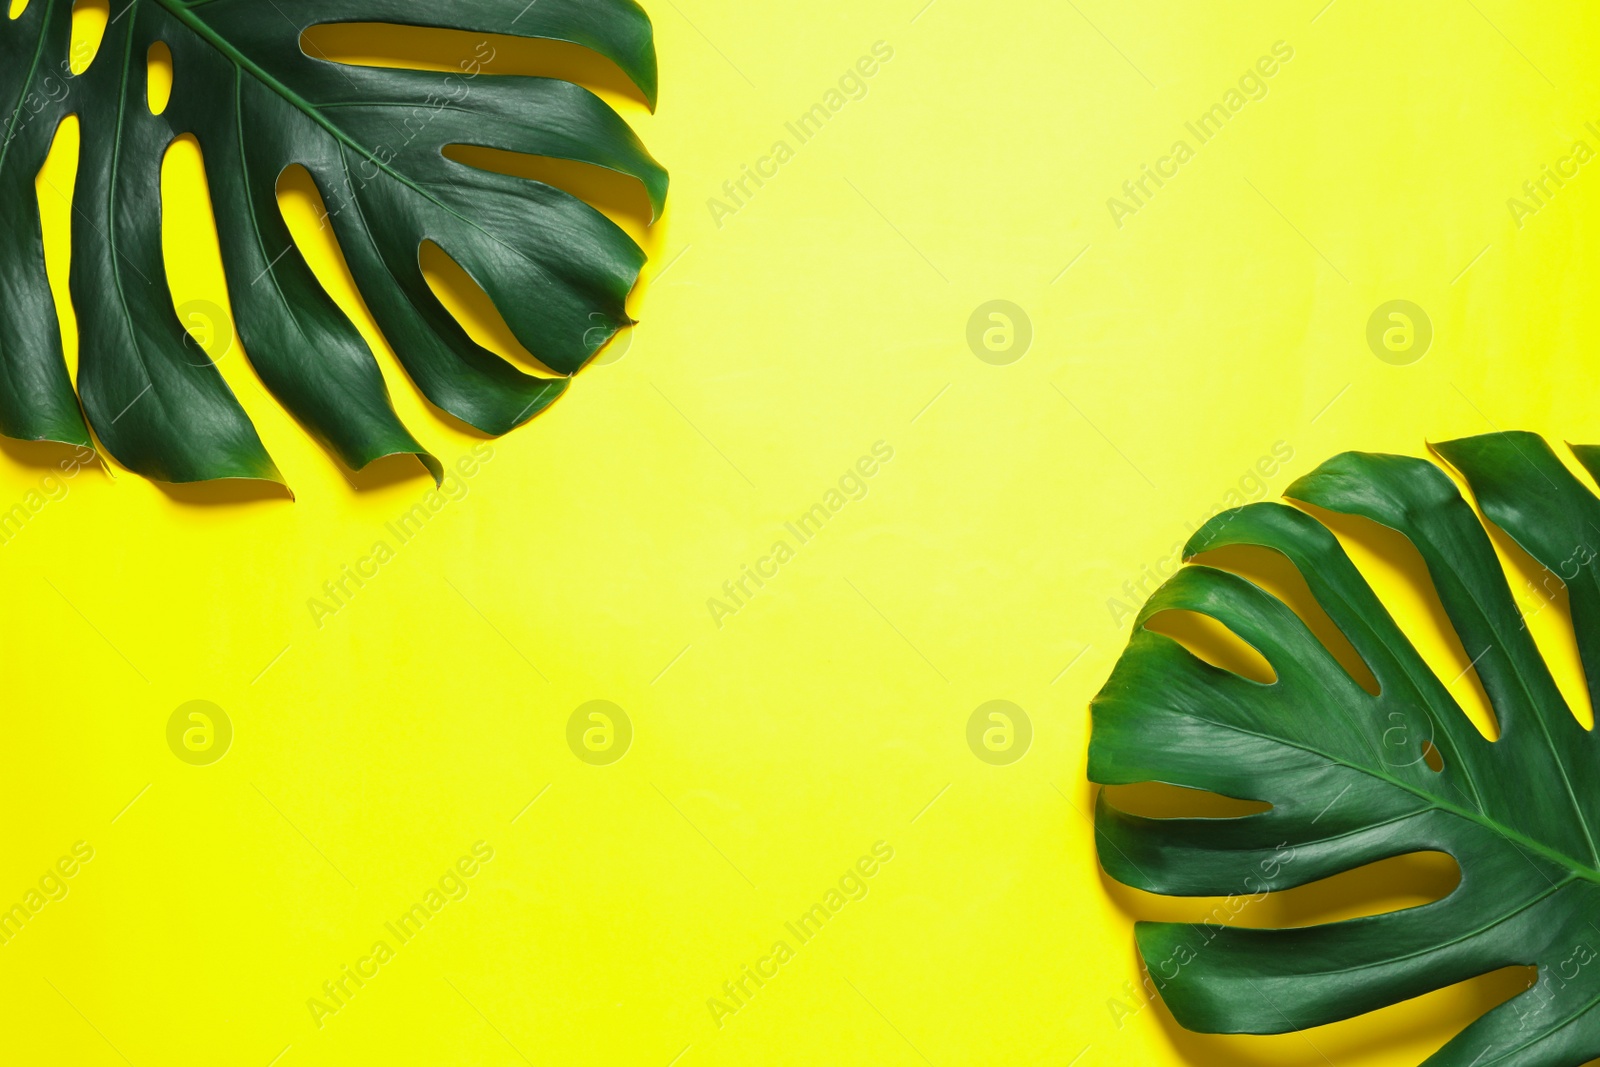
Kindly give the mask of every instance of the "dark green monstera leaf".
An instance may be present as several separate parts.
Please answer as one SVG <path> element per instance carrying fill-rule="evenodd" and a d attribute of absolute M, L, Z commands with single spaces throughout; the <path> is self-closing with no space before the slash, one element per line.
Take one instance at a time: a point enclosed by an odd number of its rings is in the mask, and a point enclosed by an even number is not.
<path fill-rule="evenodd" d="M 1209 924 L 1139 923 L 1135 935 L 1152 980 L 1179 1023 L 1192 1031 L 1278 1034 L 1352 1017 L 1509 965 L 1537 966 L 1539 981 L 1474 1022 L 1425 1062 L 1454 1067 L 1577 1067 L 1600 1054 L 1600 741 L 1572 714 L 1521 618 L 1486 531 L 1443 470 L 1421 459 L 1349 452 L 1291 485 L 1286 496 L 1335 512 L 1367 517 L 1414 543 L 1490 701 L 1501 735 L 1486 741 L 1410 643 L 1326 527 L 1299 509 L 1263 502 L 1217 516 L 1190 540 L 1188 555 L 1231 545 L 1260 546 L 1286 555 L 1379 684 L 1377 696 L 1356 683 L 1293 610 L 1237 575 L 1201 565 L 1186 566 L 1153 596 L 1112 675 L 1094 702 L 1088 777 L 1102 784 L 1162 782 L 1270 804 L 1268 811 L 1231 818 L 1145 818 L 1118 809 L 1101 793 L 1095 814 L 1100 861 L 1113 878 L 1145 891 L 1175 895 L 1246 895 L 1291 888 L 1385 858 L 1422 851 L 1447 852 L 1462 869 L 1458 887 L 1437 902 L 1379 915 L 1294 929 L 1257 929 Z M 1466 479 L 1484 515 L 1566 584 L 1576 641 L 1593 703 L 1600 679 L 1600 502 L 1535 434 L 1509 433 L 1452 441 L 1436 451 Z M 1215 618 L 1267 659 L 1277 679 L 1265 684 L 1208 665 L 1172 639 L 1142 628 L 1153 614 L 1176 608 Z M 1576 448 L 1578 460 L 1600 474 L 1600 449 Z"/>
<path fill-rule="evenodd" d="M 591 164 L 636 177 L 659 213 L 668 179 L 621 118 L 587 89 L 555 79 L 490 74 L 475 62 L 457 74 L 339 65 L 306 54 L 301 34 L 317 23 L 388 23 L 550 39 L 582 45 L 613 61 L 654 105 L 656 65 L 650 21 L 633 0 L 111 0 L 109 25 L 93 62 L 76 78 L 68 72 L 72 0 L 30 0 L 17 19 L 0 21 L 0 432 L 17 438 L 89 444 L 89 427 L 119 462 L 155 480 L 184 482 L 233 477 L 281 480 L 258 435 L 215 366 L 188 343 L 166 280 L 161 247 L 160 171 L 164 152 L 177 137 L 193 133 L 202 148 L 239 335 L 262 381 L 302 424 L 353 469 L 390 454 L 415 453 L 438 477 L 439 465 L 398 421 L 370 349 L 320 286 L 292 241 L 275 199 L 278 178 L 292 164 L 310 170 L 361 294 L 412 380 L 434 405 L 487 433 L 504 434 L 550 405 L 568 382 L 525 374 L 472 340 L 428 288 L 418 258 L 424 240 L 438 244 L 485 289 L 518 339 L 549 368 L 570 376 L 629 319 L 623 305 L 645 259 L 640 249 L 603 215 L 558 188 L 457 163 L 442 153 L 450 145 L 480 146 Z M 79 115 L 82 145 L 73 216 L 71 292 L 80 330 L 78 393 L 74 396 L 46 278 L 34 181 L 62 118 Z M 148 55 L 158 41 L 169 49 L 175 81 L 170 101 L 159 115 L 147 104 Z"/>

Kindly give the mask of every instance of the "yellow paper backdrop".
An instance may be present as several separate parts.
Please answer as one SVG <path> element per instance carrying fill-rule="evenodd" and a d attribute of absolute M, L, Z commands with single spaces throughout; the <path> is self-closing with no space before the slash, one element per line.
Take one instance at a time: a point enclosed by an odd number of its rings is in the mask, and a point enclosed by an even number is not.
<path fill-rule="evenodd" d="M 631 306 L 640 319 L 546 416 L 492 443 L 433 411 L 403 376 L 320 232 L 308 181 L 286 178 L 282 201 L 313 264 L 374 345 L 401 415 L 442 460 L 471 467 L 442 498 L 407 460 L 348 476 L 266 394 L 222 318 L 194 323 L 295 492 L 157 486 L 114 467 L 52 479 L 64 449 L 0 444 L 0 510 L 25 505 L 0 545 L 5 751 L 0 906 L 51 895 L 0 951 L 0 1062 L 92 1064 L 1084 1064 L 1412 1064 L 1526 979 L 1502 974 L 1302 1036 L 1218 1039 L 1188 1035 L 1140 999 L 1131 921 L 1208 911 L 1118 888 L 1098 872 L 1086 815 L 1087 704 L 1128 636 L 1122 613 L 1193 525 L 1240 495 L 1274 494 L 1329 454 L 1353 448 L 1422 454 L 1425 442 L 1509 427 L 1600 442 L 1595 396 L 1600 165 L 1569 162 L 1576 140 L 1600 148 L 1596 17 L 1582 4 L 1474 0 L 1167 3 L 822 0 L 800 5 L 651 0 L 664 78 L 655 116 L 599 62 L 500 38 L 494 71 L 571 74 L 613 100 L 673 174 L 669 213 L 645 236 L 636 189 L 504 159 L 587 194 L 641 237 L 653 259 Z M 167 163 L 167 249 L 176 302 L 227 305 L 198 146 L 182 144 Z M 1352 526 L 1351 542 L 1446 679 L 1467 662 L 1379 540 Z M 336 58 L 451 67 L 482 38 L 335 30 L 320 42 Z M 75 367 L 66 242 L 78 129 L 69 122 L 39 183 L 52 271 Z M 1021 708 L 1032 731 L 1025 756 L 997 766 L 968 745 L 974 710 L 999 699 Z M 1366 336 L 1375 310 L 1398 299 L 1422 309 L 1432 343 L 1380 359 Z M 449 261 L 430 252 L 433 279 L 479 336 L 508 352 L 505 330 Z M 178 759 L 194 700 L 221 710 L 233 734 L 217 763 Z M 1417 902 L 1449 872 L 1358 881 L 1372 908 Z M 1276 901 L 1238 922 L 1309 921 L 1343 913 L 1329 892 Z M 1570 694 L 1581 694 L 1559 601 L 1533 618 Z M 1507 205 L 1550 166 L 1569 175 L 1522 211 Z M 439 906 L 403 941 L 389 927 L 433 890 Z M 788 926 L 830 898 L 840 905 L 807 941 Z M 821 530 L 788 529 L 821 503 Z"/>

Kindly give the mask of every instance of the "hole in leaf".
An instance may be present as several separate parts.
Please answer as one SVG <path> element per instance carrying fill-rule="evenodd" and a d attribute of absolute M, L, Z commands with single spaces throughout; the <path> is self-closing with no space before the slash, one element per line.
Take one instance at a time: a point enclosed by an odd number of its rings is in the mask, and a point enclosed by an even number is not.
<path fill-rule="evenodd" d="M 1283 929 L 1303 927 L 1392 912 L 1434 903 L 1448 896 L 1461 882 L 1461 868 L 1452 856 L 1438 851 L 1420 851 L 1382 859 L 1285 890 L 1260 893 L 1258 881 L 1242 882 L 1233 896 L 1182 898 L 1139 894 L 1139 917 L 1152 920 L 1211 924 L 1222 927 Z M 1287 877 L 1294 875 L 1296 864 L 1307 862 L 1286 847 L 1271 853 Z"/>
<path fill-rule="evenodd" d="M 1277 680 L 1276 673 L 1263 655 L 1222 623 L 1212 617 L 1188 610 L 1174 609 L 1156 613 L 1144 623 L 1144 629 L 1170 637 L 1208 664 L 1262 684 L 1274 684 Z"/>
<path fill-rule="evenodd" d="M 1433 772 L 1438 773 L 1442 772 L 1444 768 L 1442 755 L 1431 740 L 1423 740 L 1421 747 L 1423 761 Z"/>
<path fill-rule="evenodd" d="M 292 164 L 281 171 L 276 184 L 276 197 L 281 215 L 296 247 L 324 291 L 358 330 L 373 354 L 402 418 L 406 417 L 406 397 L 421 399 L 421 394 L 405 372 L 381 333 L 356 284 L 334 230 L 327 206 L 312 175 L 302 164 Z M 259 283 L 266 286 L 271 280 L 264 277 Z M 403 383 L 402 391 L 395 390 L 396 382 Z M 412 411 L 432 410 L 419 406 Z"/>
<path fill-rule="evenodd" d="M 562 190 L 584 201 L 627 232 L 636 242 L 642 244 L 651 221 L 652 209 L 644 184 L 631 176 L 584 162 L 518 153 L 485 146 L 452 144 L 445 147 L 443 154 L 449 159 L 488 171 L 534 180 Z"/>
<path fill-rule="evenodd" d="M 9 17 L 13 20 L 20 18 L 27 8 L 30 0 L 10 0 L 9 11 Z"/>
<path fill-rule="evenodd" d="M 528 351 L 517 338 L 489 296 L 470 274 L 433 241 L 423 241 L 419 253 L 419 262 L 430 289 L 473 340 L 481 346 L 514 363 L 521 363 L 541 376 L 559 376 Z"/>
<path fill-rule="evenodd" d="M 1281 928 L 1300 927 L 1392 912 L 1433 903 L 1449 895 L 1461 881 L 1461 870 L 1454 858 L 1445 853 L 1429 851 L 1392 857 L 1285 891 L 1269 894 L 1249 916 L 1248 925 Z"/>
<path fill-rule="evenodd" d="M 1320 521 L 1335 534 L 1351 559 L 1426 664 L 1446 687 L 1479 732 L 1490 741 L 1499 738 L 1499 727 L 1490 701 L 1472 664 L 1475 656 L 1468 654 L 1442 604 L 1420 552 L 1403 534 L 1364 517 L 1332 512 L 1301 501 L 1291 502 Z"/>
<path fill-rule="evenodd" d="M 163 155 L 161 170 L 161 222 L 163 263 L 176 318 L 186 332 L 182 357 L 193 365 L 215 364 L 259 428 L 263 428 L 252 401 L 262 390 L 247 360 L 240 358 L 240 347 L 228 300 L 226 281 L 202 150 L 193 133 L 174 138 Z M 282 417 L 275 411 L 267 417 L 267 430 Z"/>
<path fill-rule="evenodd" d="M 377 23 L 332 23 L 310 27 L 301 37 L 302 50 L 310 57 L 341 64 L 441 71 L 468 79 L 485 74 L 509 74 L 551 77 L 581 85 L 600 95 L 615 107 L 627 104 L 646 105 L 644 95 L 612 61 L 582 46 L 568 42 L 435 28 Z"/>
<path fill-rule="evenodd" d="M 156 41 L 150 47 L 147 57 L 147 101 L 152 114 L 159 115 L 163 113 L 169 103 L 173 84 L 173 64 L 170 50 L 164 42 Z"/>
<path fill-rule="evenodd" d="M 57 128 L 44 164 L 35 179 L 35 188 L 40 210 L 46 271 L 61 331 L 64 356 L 70 378 L 76 387 L 79 352 L 77 318 L 70 296 L 72 200 L 74 194 L 80 153 L 80 124 L 77 114 L 68 114 Z"/>
<path fill-rule="evenodd" d="M 334 232 L 329 212 L 313 177 L 302 164 L 291 164 L 280 173 L 276 188 L 276 194 L 282 216 L 296 246 L 324 288 L 370 339 L 378 332 L 364 303 L 355 307 L 350 298 L 360 301 L 359 292 Z"/>
<path fill-rule="evenodd" d="M 1120 810 L 1138 816 L 1161 819 L 1178 818 L 1236 818 L 1272 810 L 1272 805 L 1259 801 L 1234 798 L 1204 790 L 1155 782 L 1104 787 L 1107 801 Z"/>
<path fill-rule="evenodd" d="M 1501 968 L 1350 1019 L 1321 1026 L 1314 1031 L 1314 1046 L 1303 1031 L 1268 1036 L 1195 1034 L 1181 1029 L 1157 994 L 1155 978 L 1143 971 L 1143 989 L 1129 982 L 1117 999 L 1114 1014 L 1131 1028 L 1136 1014 L 1153 1014 L 1166 1040 L 1171 1042 L 1183 1064 L 1225 1064 L 1229 1067 L 1327 1067 L 1331 1064 L 1421 1063 L 1472 1023 L 1495 1008 L 1530 989 L 1539 976 L 1535 967 L 1514 965 Z"/>
<path fill-rule="evenodd" d="M 1581 725 L 1590 730 L 1594 729 L 1595 717 L 1571 615 L 1569 596 L 1565 582 L 1527 553 L 1507 534 L 1480 514 L 1510 584 L 1512 595 L 1523 621 L 1569 708 Z M 1575 553 L 1572 563 L 1579 561 Z"/>
<path fill-rule="evenodd" d="M 101 45 L 109 20 L 109 0 L 75 0 L 72 12 L 72 29 L 69 56 L 70 71 L 75 75 L 80 74 L 91 64 Z"/>
<path fill-rule="evenodd" d="M 423 419 L 443 420 L 447 425 L 476 432 L 430 404 L 404 368 L 378 326 L 355 281 L 337 237 L 330 211 L 313 175 L 301 164 L 292 164 L 279 173 L 275 191 L 280 214 L 294 244 L 321 288 L 360 334 L 374 358 L 402 423 Z M 371 487 L 416 476 L 416 461 L 410 456 L 395 456 L 376 461 L 361 472 L 347 475 L 355 485 Z M 348 183 L 342 192 L 336 180 L 333 184 L 335 212 L 353 211 Z M 270 276 L 262 275 L 260 285 L 274 284 Z M 284 249 L 271 249 L 267 258 L 280 254 Z"/>
<path fill-rule="evenodd" d="M 1368 693 L 1375 696 L 1380 692 L 1379 683 L 1357 651 L 1317 601 L 1304 577 L 1286 555 L 1276 550 L 1256 545 L 1230 545 L 1197 555 L 1192 562 L 1223 569 L 1247 579 L 1277 597 L 1299 617 L 1351 678 Z"/>

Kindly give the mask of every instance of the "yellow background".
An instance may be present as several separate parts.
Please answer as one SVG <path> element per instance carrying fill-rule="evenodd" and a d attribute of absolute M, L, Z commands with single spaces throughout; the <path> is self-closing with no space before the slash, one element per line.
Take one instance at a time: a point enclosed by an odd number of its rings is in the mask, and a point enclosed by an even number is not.
<path fill-rule="evenodd" d="M 493 460 L 336 614 L 317 622 L 307 604 L 432 488 L 413 462 L 347 477 L 264 392 L 222 324 L 210 348 L 295 493 L 158 487 L 124 471 L 86 470 L 0 550 L 6 763 L 0 905 L 20 899 L 77 840 L 96 855 L 0 954 L 0 1061 L 88 1064 L 1030 1064 L 1414 1064 L 1515 984 L 1496 977 L 1302 1036 L 1221 1039 L 1182 1034 L 1159 1006 L 1127 1014 L 1139 976 L 1130 923 L 1208 910 L 1122 890 L 1099 874 L 1087 821 L 1086 706 L 1127 637 L 1107 608 L 1281 441 L 1294 450 L 1271 492 L 1344 448 L 1422 453 L 1425 441 L 1512 427 L 1600 442 L 1595 398 L 1600 164 L 1591 163 L 1520 229 L 1505 202 L 1600 122 L 1594 57 L 1600 22 L 1581 5 L 1483 0 L 1167 3 L 820 0 L 803 5 L 651 0 L 664 81 L 653 117 L 596 64 L 501 40 L 498 72 L 569 71 L 614 99 L 673 177 L 668 215 L 644 240 L 653 259 L 632 305 L 642 324 L 546 415 L 493 445 Z M 496 853 L 453 902 L 320 1029 L 306 1004 L 480 839 Z M 879 840 L 895 849 L 870 886 L 721 1028 L 706 1005 Z M 287 181 L 283 198 L 309 256 L 374 344 L 402 418 L 448 464 L 481 440 L 433 412 L 401 373 L 340 274 L 303 186 Z M 176 300 L 227 301 L 196 150 L 179 148 L 167 165 L 169 258 Z M 736 615 L 715 624 L 707 605 L 880 440 L 895 458 Z M 1105 205 L 1281 40 L 1294 58 L 1121 229 Z M 224 708 L 236 734 L 220 763 L 189 767 L 166 747 L 168 716 L 196 698 Z M 594 698 L 624 707 L 635 737 L 620 763 L 590 767 L 566 746 L 568 716 Z M 1019 763 L 991 767 L 967 748 L 967 717 L 993 698 L 1024 707 L 1035 737 Z M 1427 310 L 1433 347 L 1409 367 L 1380 362 L 1364 339 L 1372 310 L 1400 298 Z M 1020 362 L 994 367 L 968 349 L 968 317 L 995 298 L 1026 309 L 1035 339 Z M 64 303 L 75 128 L 66 128 L 40 184 L 54 280 Z M 327 42 L 341 57 L 452 65 L 474 40 L 394 34 Z M 895 55 L 809 144 L 785 131 L 879 40 Z M 1397 570 L 1365 555 L 1445 678 L 1466 663 Z M 716 221 L 706 203 L 783 138 L 796 154 L 740 211 Z M 0 509 L 26 498 L 66 452 L 4 443 Z M 504 334 L 444 263 L 435 278 L 484 338 Z M 638 232 L 638 196 L 613 184 L 583 189 Z M 1574 691 L 1557 609 L 1535 619 Z"/>

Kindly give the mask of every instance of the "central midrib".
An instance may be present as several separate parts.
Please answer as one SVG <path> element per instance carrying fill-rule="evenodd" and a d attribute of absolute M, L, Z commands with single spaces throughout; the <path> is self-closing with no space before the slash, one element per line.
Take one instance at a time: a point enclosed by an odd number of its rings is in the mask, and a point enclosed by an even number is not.
<path fill-rule="evenodd" d="M 383 172 L 467 225 L 491 237 L 481 226 L 456 211 L 400 172 L 393 169 L 322 114 L 320 109 L 262 68 L 203 20 L 196 16 L 182 0 L 152 0 L 236 64 L 308 117 L 341 143 L 372 162 Z M 296 27 L 297 40 L 301 30 Z"/>
<path fill-rule="evenodd" d="M 1317 748 L 1272 734 L 1257 732 L 1232 724 L 1194 715 L 1196 720 L 1224 729 L 1273 742 L 1318 756 L 1330 762 L 1383 781 L 1428 802 L 1432 806 L 1477 824 L 1514 844 L 1519 842 L 1568 870 L 1575 876 L 1600 885 L 1600 871 L 1585 865 L 1563 852 L 1541 843 L 1510 827 L 1504 825 L 1486 815 L 1472 811 L 1425 790 L 1414 787 L 1375 768 L 1358 765 Z"/>
<path fill-rule="evenodd" d="M 258 80 L 276 92 L 341 142 L 375 163 L 386 173 L 422 193 L 423 191 L 402 175 L 389 168 L 371 152 L 322 115 L 318 108 L 258 65 L 179 0 L 155 0 L 156 3 Z"/>

